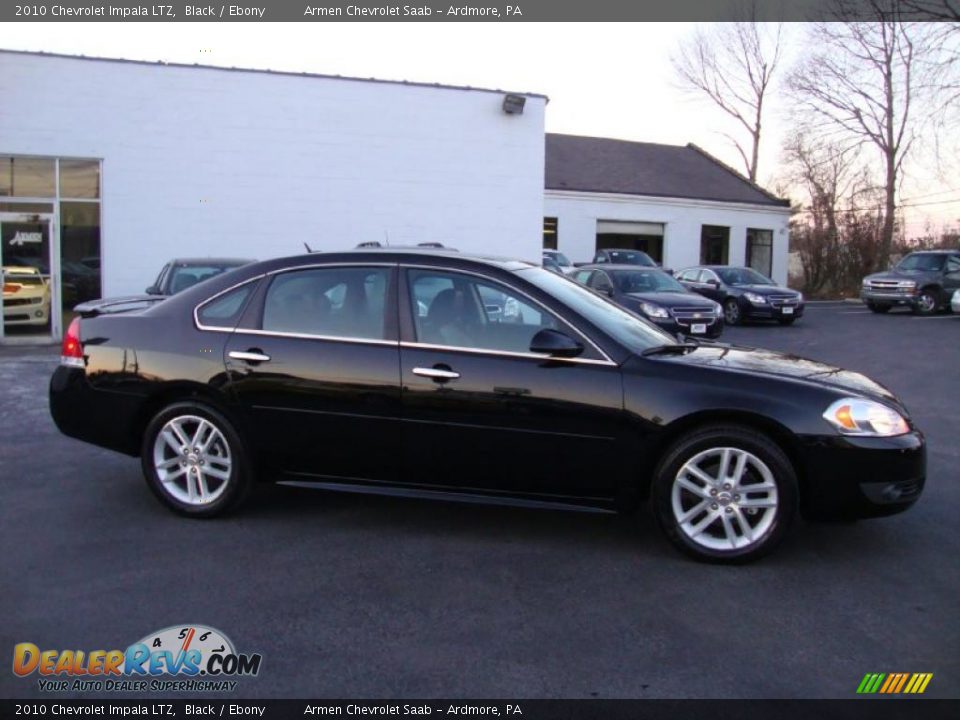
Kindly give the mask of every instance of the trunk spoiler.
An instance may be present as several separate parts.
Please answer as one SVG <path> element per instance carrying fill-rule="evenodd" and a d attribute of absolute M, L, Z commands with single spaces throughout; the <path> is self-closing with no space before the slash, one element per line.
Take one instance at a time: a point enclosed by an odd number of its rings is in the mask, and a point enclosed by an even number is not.
<path fill-rule="evenodd" d="M 153 295 L 145 295 L 141 296 L 133 296 L 108 299 L 99 299 L 85 302 L 75 306 L 74 311 L 84 318 L 90 318 L 107 314 L 117 314 L 144 308 L 153 304 L 167 299 L 167 296 Z"/>

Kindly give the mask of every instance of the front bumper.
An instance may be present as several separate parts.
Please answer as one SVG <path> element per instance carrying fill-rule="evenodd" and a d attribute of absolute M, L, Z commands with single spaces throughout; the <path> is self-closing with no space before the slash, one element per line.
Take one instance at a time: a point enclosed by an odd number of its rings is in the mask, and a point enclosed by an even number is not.
<path fill-rule="evenodd" d="M 745 319 L 765 319 L 769 320 L 794 319 L 802 317 L 804 313 L 805 305 L 801 303 L 793 305 L 772 305 L 768 303 L 762 304 L 755 304 L 744 298 L 740 300 L 741 312 L 741 316 Z"/>
<path fill-rule="evenodd" d="M 877 305 L 904 306 L 914 307 L 917 302 L 917 297 L 914 289 L 907 292 L 900 292 L 892 290 L 881 290 L 866 288 L 862 288 L 860 297 L 865 302 Z"/>
<path fill-rule="evenodd" d="M 701 321 L 697 320 L 686 321 L 688 320 L 679 321 L 675 318 L 671 317 L 667 318 L 651 318 L 644 315 L 644 317 L 661 329 L 669 333 L 674 334 L 679 332 L 692 337 L 698 337 L 717 338 L 722 334 L 724 327 L 724 322 L 722 317 L 718 318 L 705 318 Z M 693 332 L 693 324 L 700 325 L 704 325 L 704 332 Z"/>
<path fill-rule="evenodd" d="M 50 308 L 49 303 L 27 303 L 15 305 L 11 305 L 5 300 L 3 310 L 3 319 L 5 324 L 12 325 L 46 325 L 49 320 L 49 312 Z"/>
<path fill-rule="evenodd" d="M 800 463 L 802 474 L 801 509 L 807 517 L 829 519 L 850 519 L 886 516 L 902 512 L 914 504 L 922 493 L 926 477 L 926 450 L 923 435 L 915 431 L 904 435 L 888 438 L 866 438 L 835 436 L 806 436 L 800 439 Z"/>

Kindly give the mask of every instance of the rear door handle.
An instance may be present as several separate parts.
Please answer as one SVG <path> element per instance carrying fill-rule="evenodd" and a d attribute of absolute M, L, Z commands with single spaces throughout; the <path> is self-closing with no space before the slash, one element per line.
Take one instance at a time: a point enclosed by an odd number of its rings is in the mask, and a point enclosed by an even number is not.
<path fill-rule="evenodd" d="M 246 351 L 231 351 L 228 353 L 230 358 L 244 361 L 250 363 L 255 363 L 266 362 L 270 360 L 270 356 L 254 349 Z"/>
<path fill-rule="evenodd" d="M 429 368 L 415 367 L 412 371 L 416 376 L 427 377 L 439 382 L 451 380 L 460 378 L 460 374 L 454 371 L 438 368 Z"/>

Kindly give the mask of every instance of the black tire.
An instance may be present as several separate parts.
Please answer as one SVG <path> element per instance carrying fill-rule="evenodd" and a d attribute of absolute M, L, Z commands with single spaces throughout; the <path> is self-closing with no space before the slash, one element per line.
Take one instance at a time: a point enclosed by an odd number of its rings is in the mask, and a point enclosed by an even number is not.
<path fill-rule="evenodd" d="M 793 317 L 789 318 L 779 318 L 778 321 L 780 325 L 786 326 L 790 326 L 795 322 L 797 318 Z"/>
<path fill-rule="evenodd" d="M 887 304 L 880 304 L 873 302 L 867 302 L 867 306 L 870 311 L 880 314 L 884 314 L 890 312 L 891 306 Z"/>
<path fill-rule="evenodd" d="M 178 402 L 161 409 L 146 426 L 141 449 L 141 463 L 144 476 L 150 489 L 159 500 L 173 511 L 189 517 L 208 518 L 221 515 L 234 509 L 245 499 L 253 483 L 253 477 L 242 440 L 230 421 L 219 412 L 208 405 L 196 402 Z M 191 427 L 199 427 L 201 419 L 213 427 L 219 435 L 210 434 L 209 447 L 198 453 L 179 455 L 172 446 L 158 441 L 158 437 L 168 423 L 179 420 L 187 436 Z M 190 492 L 190 485 L 185 474 L 173 480 L 161 480 L 157 453 L 161 453 L 167 463 L 183 459 L 172 466 L 171 472 L 197 473 L 196 478 L 203 477 L 203 483 L 213 499 L 189 501 L 176 495 Z M 199 494 L 200 483 L 192 481 L 193 494 Z M 212 477 L 208 472 L 217 472 L 226 478 Z M 206 472 L 201 466 L 207 464 Z"/>
<path fill-rule="evenodd" d="M 743 563 L 758 559 L 776 547 L 785 536 L 797 512 L 798 501 L 797 478 L 791 463 L 781 448 L 767 436 L 748 427 L 733 425 L 714 425 L 696 429 L 681 438 L 667 450 L 655 470 L 653 480 L 653 501 L 658 522 L 666 537 L 680 550 L 698 560 L 716 563 Z M 708 474 L 716 452 L 721 454 L 714 460 L 719 465 L 724 448 L 747 454 L 743 485 L 706 485 L 702 495 L 695 494 L 677 484 L 680 470 L 690 461 L 703 456 L 696 466 Z M 682 523 L 676 512 L 694 513 L 696 506 L 704 506 L 702 512 L 690 515 L 690 522 Z M 760 533 L 751 540 L 743 530 L 742 521 L 752 531 L 756 528 Z M 747 503 L 767 502 L 771 507 L 745 507 Z M 727 529 L 731 524 L 739 535 L 731 540 Z M 691 535 L 702 522 L 705 529 L 694 539 Z M 743 489 L 757 486 L 758 492 Z M 689 480 L 692 476 L 686 472 L 684 479 Z M 770 483 L 775 489 L 766 490 Z"/>
<path fill-rule="evenodd" d="M 729 298 L 723 303 L 725 324 L 734 326 L 742 323 L 742 314 L 738 302 L 735 298 Z"/>
<path fill-rule="evenodd" d="M 928 316 L 936 313 L 942 304 L 940 291 L 932 286 L 921 290 L 917 297 L 915 302 L 912 307 L 912 313 L 923 316 Z"/>

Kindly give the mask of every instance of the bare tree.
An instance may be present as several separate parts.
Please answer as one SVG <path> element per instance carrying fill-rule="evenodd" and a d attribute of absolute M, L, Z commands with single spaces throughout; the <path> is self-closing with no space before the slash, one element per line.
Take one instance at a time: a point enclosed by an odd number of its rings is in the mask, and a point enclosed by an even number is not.
<path fill-rule="evenodd" d="M 887 262 L 894 239 L 898 187 L 902 177 L 903 164 L 916 140 L 921 119 L 912 115 L 912 106 L 924 86 L 919 77 L 922 58 L 927 51 L 924 27 L 903 22 L 898 0 L 868 0 L 867 6 L 873 17 L 870 21 L 852 20 L 815 24 L 809 45 L 816 49 L 790 76 L 788 83 L 794 96 L 821 134 L 852 145 L 873 145 L 879 152 L 884 174 L 883 220 L 876 267 Z M 839 17 L 843 18 L 844 3 L 838 1 Z M 858 18 L 863 18 L 863 4 L 859 4 Z"/>
<path fill-rule="evenodd" d="M 683 45 L 672 61 L 676 72 L 683 85 L 709 101 L 733 119 L 745 130 L 750 140 L 743 142 L 732 135 L 724 133 L 741 155 L 747 177 L 756 183 L 758 173 L 759 155 L 765 106 L 781 56 L 781 40 L 782 24 L 776 23 L 771 31 L 757 21 L 752 10 L 750 21 L 718 24 L 708 31 L 699 30 Z"/>

